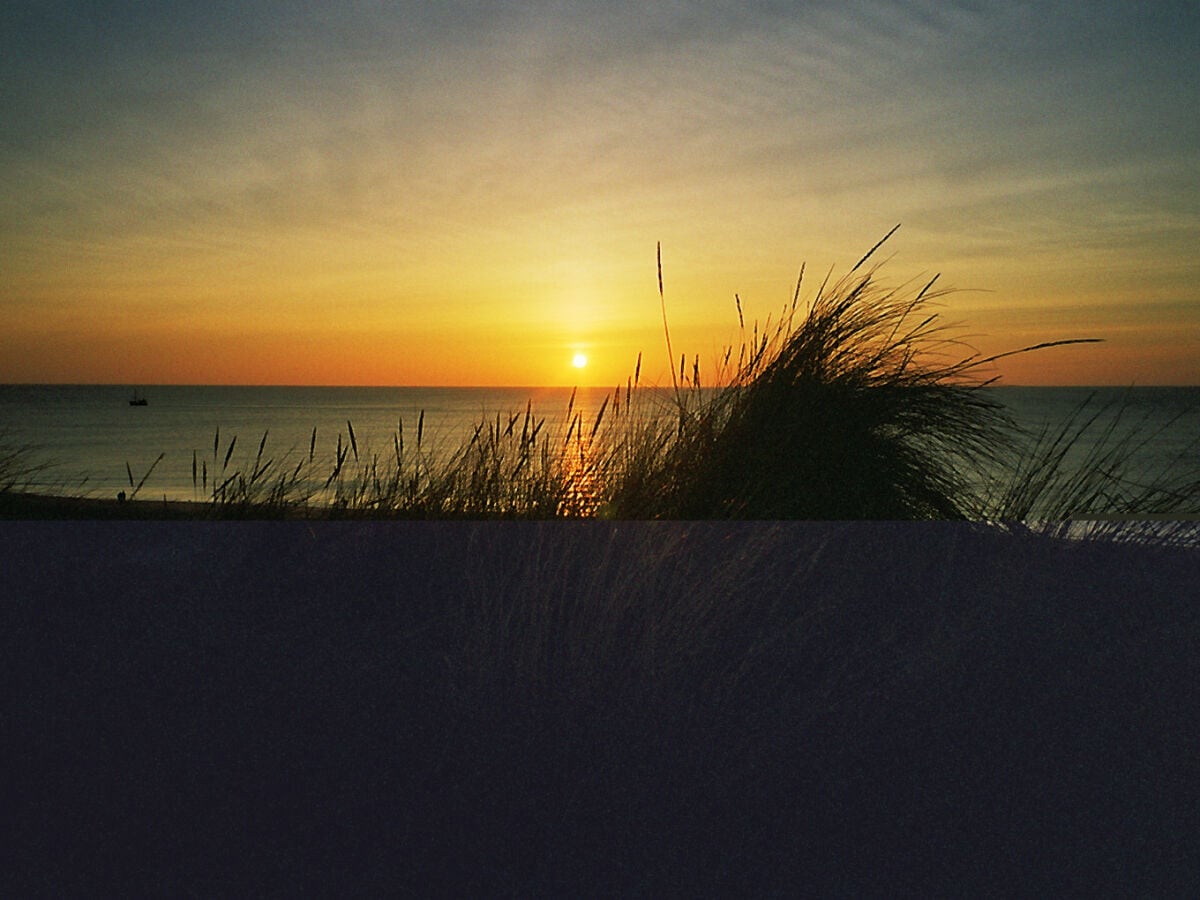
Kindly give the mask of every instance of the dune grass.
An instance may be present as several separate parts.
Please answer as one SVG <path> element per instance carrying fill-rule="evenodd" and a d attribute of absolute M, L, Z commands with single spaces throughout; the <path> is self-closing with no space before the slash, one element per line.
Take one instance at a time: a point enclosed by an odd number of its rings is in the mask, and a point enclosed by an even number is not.
<path fill-rule="evenodd" d="M 1200 473 L 1188 471 L 1184 459 L 1138 483 L 1131 465 L 1152 436 L 1136 437 L 1136 431 L 1087 409 L 1043 433 L 1025 433 L 985 388 L 998 380 L 996 363 L 1009 356 L 1095 339 L 1053 341 L 985 358 L 957 339 L 958 329 L 941 321 L 940 304 L 949 293 L 935 277 L 894 285 L 881 282 L 879 252 L 895 228 L 840 278 L 828 273 L 807 300 L 803 267 L 790 300 L 773 320 L 746 325 L 740 297 L 734 295 L 741 337 L 704 376 L 698 355 L 672 366 L 671 403 L 641 385 L 641 356 L 624 386 L 615 388 L 586 419 L 572 400 L 553 428 L 531 406 L 483 418 L 461 442 L 429 440 L 422 412 L 414 428 L 400 420 L 386 447 L 362 446 L 349 420 L 331 459 L 318 455 L 315 428 L 306 450 L 276 454 L 265 431 L 255 445 L 238 451 L 238 437 L 215 432 L 211 449 L 192 454 L 193 495 L 208 515 L 220 517 L 590 518 L 643 519 L 949 519 L 1024 523 L 1061 533 L 1065 521 L 1104 519 L 1090 533 L 1115 534 L 1122 520 L 1150 517 L 1200 518 Z M 667 352 L 674 359 L 660 253 L 658 283 Z M 138 482 L 128 470 L 131 498 L 139 494 L 154 466 Z M 1093 446 L 1083 457 L 1072 450 L 1083 442 Z"/>
<path fill-rule="evenodd" d="M 0 434 L 0 494 L 7 493 L 18 490 L 26 485 L 32 473 L 30 467 L 30 449 L 26 446 L 13 443 Z"/>
<path fill-rule="evenodd" d="M 304 468 L 313 466 L 313 452 L 285 477 L 266 478 L 282 468 L 262 460 L 262 444 L 247 476 L 240 469 L 226 475 L 233 441 L 224 457 L 212 499 L 221 509 L 286 509 L 324 500 L 330 509 L 346 513 L 436 517 L 511 517 L 598 516 L 613 518 L 869 519 L 986 518 L 975 486 L 979 469 L 1000 467 L 1017 446 L 1015 428 L 1000 406 L 978 389 L 990 382 L 976 374 L 994 360 L 953 354 L 962 349 L 929 309 L 946 292 L 935 287 L 937 279 L 893 288 L 879 285 L 874 257 L 883 240 L 839 280 L 825 279 L 804 311 L 800 307 L 803 270 L 790 303 L 776 321 L 743 333 L 736 360 L 731 347 L 708 387 L 702 386 L 700 360 L 681 358 L 672 408 L 652 410 L 640 388 L 640 359 L 624 389 L 615 388 L 589 422 L 569 404 L 562 426 L 550 435 L 530 408 L 480 422 L 461 448 L 435 454 L 423 451 L 419 423 L 415 451 L 406 453 L 402 423 L 393 438 L 393 454 L 361 456 L 349 421 L 345 444 L 340 436 L 332 471 L 319 488 Z M 666 346 L 672 347 L 659 259 L 659 282 Z M 214 440 L 213 469 L 218 465 L 218 443 Z"/>
<path fill-rule="evenodd" d="M 1132 415 L 1121 401 L 1100 405 L 1091 397 L 1076 408 L 1066 421 L 1023 434 L 1020 442 L 1009 448 L 1002 474 L 981 490 L 983 506 L 996 519 L 1030 524 L 1047 535 L 1135 540 L 1142 539 L 1193 546 L 1200 543 L 1200 436 L 1155 468 L 1135 464 L 1181 416 L 1156 425 Z"/>
<path fill-rule="evenodd" d="M 0 497 L 9 497 L 24 492 L 43 490 L 48 486 L 65 491 L 73 489 L 64 478 L 54 476 L 56 467 L 54 461 L 46 458 L 39 447 L 29 443 L 17 441 L 0 429 Z"/>
<path fill-rule="evenodd" d="M 800 307 L 805 270 L 774 326 L 755 324 L 747 337 L 740 297 L 735 297 L 743 337 L 735 359 L 730 348 L 713 379 L 720 388 L 702 388 L 699 361 L 682 358 L 674 379 L 675 407 L 668 416 L 622 422 L 607 435 L 602 482 L 608 490 L 601 513 L 619 518 L 854 519 L 955 519 L 1028 524 L 1053 533 L 1066 533 L 1069 521 L 1105 519 L 1085 530 L 1091 536 L 1148 533 L 1127 523 L 1137 518 L 1200 517 L 1200 476 L 1188 462 L 1194 447 L 1141 483 L 1134 478 L 1134 462 L 1155 438 L 1118 410 L 1087 411 L 1040 433 L 1028 433 L 985 388 L 999 380 L 995 364 L 1008 356 L 1097 341 L 1092 338 L 1047 342 L 984 358 L 956 339 L 957 328 L 943 324 L 935 307 L 951 290 L 937 288 L 937 277 L 893 287 L 879 282 L 876 254 L 891 232 L 840 279 L 825 278 L 805 306 Z M 1181 522 L 1171 532 L 1172 538 L 1195 539 L 1196 528 Z M 1072 451 L 1081 444 L 1092 445 L 1084 455 Z"/>
<path fill-rule="evenodd" d="M 1000 406 L 977 390 L 987 382 L 970 377 L 988 361 L 947 355 L 957 348 L 928 307 L 946 292 L 935 289 L 936 280 L 890 288 L 877 284 L 877 266 L 868 266 L 878 245 L 841 279 L 822 283 L 805 311 L 799 308 L 804 274 L 772 330 L 769 322 L 745 336 L 729 372 L 717 372 L 720 389 L 703 394 L 698 358 L 677 384 L 678 428 L 671 440 L 661 440 L 650 472 L 617 472 L 610 504 L 615 515 L 632 517 L 861 519 L 972 518 L 980 513 L 967 487 L 970 468 L 996 464 L 1013 428 Z"/>
<path fill-rule="evenodd" d="M 544 418 L 535 418 L 531 401 L 523 412 L 503 414 L 478 422 L 468 438 L 456 447 L 426 439 L 423 411 L 411 433 L 400 419 L 385 450 L 360 443 L 350 420 L 338 434 L 332 461 L 316 454 L 317 433 L 314 428 L 306 453 L 275 456 L 267 450 L 269 434 L 264 433 L 252 458 L 240 463 L 235 459 L 236 436 L 231 438 L 222 453 L 220 433 L 215 433 L 211 459 L 193 460 L 193 492 L 215 515 L 229 517 L 301 514 L 356 517 L 453 518 L 548 518 L 586 513 L 577 470 L 571 470 L 571 450 L 578 452 L 575 434 L 547 433 Z"/>

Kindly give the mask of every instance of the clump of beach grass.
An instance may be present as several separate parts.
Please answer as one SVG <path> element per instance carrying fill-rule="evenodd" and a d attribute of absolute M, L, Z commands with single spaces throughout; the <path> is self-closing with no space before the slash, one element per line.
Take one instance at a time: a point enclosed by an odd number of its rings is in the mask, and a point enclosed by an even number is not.
<path fill-rule="evenodd" d="M 573 423 L 564 439 L 561 429 L 546 429 L 544 419 L 535 415 L 530 401 L 523 412 L 499 413 L 479 421 L 459 446 L 426 435 L 423 410 L 418 417 L 414 434 L 407 433 L 401 417 L 385 451 L 360 442 L 351 420 L 337 435 L 331 458 L 318 453 L 315 427 L 306 452 L 297 459 L 294 449 L 277 458 L 266 451 L 268 436 L 265 432 L 252 459 L 241 465 L 235 461 L 236 435 L 222 446 L 219 428 L 214 435 L 211 462 L 193 451 L 192 474 L 194 492 L 215 516 L 268 518 L 295 515 L 316 517 L 475 518 L 544 518 L 585 514 L 587 507 L 579 492 L 579 463 L 573 462 L 581 438 Z"/>
<path fill-rule="evenodd" d="M 266 453 L 270 431 L 264 431 L 253 457 L 244 466 L 232 463 L 237 445 L 237 435 L 232 436 L 221 453 L 221 436 L 219 426 L 214 433 L 210 468 L 209 459 L 200 457 L 197 451 L 193 451 L 191 466 L 193 489 L 198 498 L 203 498 L 212 513 L 219 517 L 279 517 L 304 507 L 315 495 L 310 483 L 318 466 L 314 446 L 307 457 L 303 457 L 292 466 L 290 453 L 278 459 Z"/>
<path fill-rule="evenodd" d="M 339 461 L 331 508 L 355 515 L 378 515 L 408 518 L 549 518 L 564 514 L 571 503 L 571 478 L 563 469 L 564 456 L 558 451 L 554 435 L 545 428 L 545 420 L 534 415 L 531 400 L 523 410 L 481 418 L 457 448 L 441 440 L 426 440 L 423 411 L 418 418 L 414 444 L 406 445 L 403 421 L 398 422 L 389 454 L 366 450 L 360 455 L 348 422 L 354 465 L 347 470 Z"/>
<path fill-rule="evenodd" d="M 544 418 L 535 416 L 530 400 L 524 411 L 496 412 L 493 417 L 481 418 L 473 427 L 469 438 L 454 451 L 431 454 L 425 469 L 425 481 L 414 484 L 419 490 L 411 491 L 396 508 L 410 514 L 456 518 L 549 518 L 559 514 L 569 488 L 560 468 L 561 458 L 555 451 L 553 435 L 546 430 Z"/>
<path fill-rule="evenodd" d="M 803 267 L 791 300 L 772 328 L 770 321 L 743 338 L 736 361 L 727 351 L 717 390 L 701 389 L 699 359 L 693 361 L 689 380 L 684 357 L 675 384 L 677 429 L 638 437 L 638 446 L 655 451 L 631 454 L 647 468 L 616 466 L 606 507 L 616 517 L 816 519 L 983 519 L 971 474 L 982 466 L 999 466 L 1014 437 L 1014 424 L 1002 406 L 980 389 L 995 381 L 980 374 L 999 357 L 982 358 L 955 339 L 930 306 L 949 292 L 937 287 L 937 277 L 892 288 L 879 284 L 874 256 L 895 228 L 839 279 L 825 278 L 805 310 L 800 307 Z M 1062 341 L 1016 351 L 1021 352 L 1075 341 Z M 629 460 L 628 447 L 615 451 Z"/>

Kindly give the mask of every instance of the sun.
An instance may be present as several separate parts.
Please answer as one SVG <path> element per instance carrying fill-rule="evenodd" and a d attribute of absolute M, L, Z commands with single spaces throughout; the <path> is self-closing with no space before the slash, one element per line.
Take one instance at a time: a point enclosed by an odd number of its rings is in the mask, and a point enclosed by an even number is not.
<path fill-rule="evenodd" d="M 586 367 L 588 360 L 587 356 L 582 352 L 578 352 L 573 355 L 572 364 L 575 368 L 580 369 Z"/>

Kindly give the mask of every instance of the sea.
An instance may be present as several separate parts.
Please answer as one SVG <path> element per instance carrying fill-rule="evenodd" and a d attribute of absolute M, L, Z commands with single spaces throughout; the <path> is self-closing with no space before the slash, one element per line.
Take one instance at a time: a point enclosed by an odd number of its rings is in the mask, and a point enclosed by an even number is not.
<path fill-rule="evenodd" d="M 37 464 L 19 485 L 29 491 L 105 498 L 136 491 L 139 499 L 204 500 L 207 492 L 194 477 L 195 465 L 219 470 L 228 454 L 231 465 L 249 472 L 261 445 L 264 458 L 298 460 L 311 452 L 332 460 L 339 445 L 349 447 L 351 429 L 359 458 L 390 457 L 397 437 L 412 449 L 419 433 L 426 453 L 446 453 L 464 445 L 479 423 L 523 417 L 527 408 L 548 434 L 561 433 L 575 415 L 590 424 L 613 390 L 600 388 L 354 387 L 47 385 L 0 385 L 0 461 L 9 448 L 23 448 L 21 459 Z M 1111 427 L 1107 440 L 1128 439 L 1128 477 L 1147 480 L 1167 474 L 1200 473 L 1200 387 L 1006 387 L 984 388 L 1029 435 L 1055 434 L 1091 423 L 1075 440 L 1070 453 L 1082 460 Z M 639 388 L 641 415 L 670 414 L 671 389 Z M 129 403 L 135 395 L 146 400 L 144 406 Z"/>

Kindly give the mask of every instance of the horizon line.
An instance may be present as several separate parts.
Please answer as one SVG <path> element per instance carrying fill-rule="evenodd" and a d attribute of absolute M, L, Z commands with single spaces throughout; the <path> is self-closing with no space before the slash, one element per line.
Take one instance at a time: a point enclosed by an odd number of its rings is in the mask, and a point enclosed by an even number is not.
<path fill-rule="evenodd" d="M 127 389 L 135 388 L 190 387 L 272 388 L 401 389 L 506 390 L 608 390 L 627 387 L 624 385 L 577 384 L 541 385 L 518 384 L 506 385 L 454 384 L 355 384 L 249 383 L 147 382 L 28 381 L 0 382 L 0 387 L 107 387 Z M 1108 389 L 1167 388 L 1200 388 L 1200 383 L 1087 383 L 1053 384 L 1016 382 L 994 383 L 978 385 L 984 388 Z M 636 387 L 643 389 L 675 390 L 674 386 L 643 383 Z M 713 386 L 702 386 L 706 391 Z"/>

